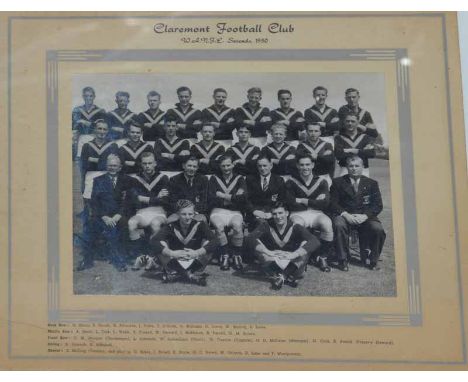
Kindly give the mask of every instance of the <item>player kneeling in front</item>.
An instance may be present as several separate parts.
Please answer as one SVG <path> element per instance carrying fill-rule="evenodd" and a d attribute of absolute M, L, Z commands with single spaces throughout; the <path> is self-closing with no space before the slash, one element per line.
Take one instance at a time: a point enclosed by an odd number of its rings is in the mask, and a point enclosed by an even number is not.
<path fill-rule="evenodd" d="M 219 164 L 222 176 L 212 175 L 209 181 L 208 192 L 208 201 L 211 210 L 210 221 L 214 228 L 220 244 L 220 264 L 221 270 L 228 270 L 230 266 L 230 260 L 236 270 L 242 270 L 242 264 L 241 251 L 243 243 L 243 223 L 242 207 L 246 202 L 246 185 L 243 177 L 233 173 L 234 166 L 232 156 L 224 154 L 220 157 Z M 229 243 L 225 230 L 227 228 L 232 228 L 231 247 Z"/>
<path fill-rule="evenodd" d="M 148 247 L 145 235 L 142 230 L 149 228 L 151 229 L 150 236 L 154 236 L 167 221 L 166 212 L 169 206 L 169 181 L 166 175 L 160 174 L 156 169 L 157 164 L 153 153 L 145 152 L 141 155 L 141 173 L 137 175 L 132 176 L 134 183 L 129 193 L 129 203 L 131 211 L 131 216 L 128 222 L 129 236 L 128 251 L 131 258 L 137 258 L 132 269 L 137 270 L 142 266 L 146 264 L 148 270 L 154 264 L 152 258 L 144 251 Z"/>
<path fill-rule="evenodd" d="M 206 286 L 206 276 L 203 272 L 210 259 L 213 252 L 218 245 L 218 241 L 205 222 L 198 221 L 194 220 L 195 212 L 195 207 L 192 201 L 186 200 L 178 200 L 177 207 L 179 219 L 175 222 L 163 227 L 158 234 L 153 237 L 151 241 L 153 247 L 158 256 L 164 270 L 163 277 L 163 282 L 167 283 L 181 278 L 189 282 L 203 286 Z"/>
<path fill-rule="evenodd" d="M 323 212 L 328 208 L 330 198 L 327 180 L 313 174 L 314 162 L 310 154 L 304 153 L 296 156 L 296 164 L 299 176 L 290 178 L 286 183 L 288 203 L 292 211 L 290 217 L 292 222 L 308 228 L 312 228 L 320 230 L 320 235 L 321 247 L 315 259 L 320 269 L 325 272 L 331 272 L 327 262 L 328 257 L 333 247 L 333 228 L 331 219 Z"/>
<path fill-rule="evenodd" d="M 273 221 L 265 222 L 259 225 L 248 237 L 248 243 L 251 248 L 254 247 L 256 256 L 267 276 L 270 277 L 273 289 L 280 289 L 284 283 L 292 287 L 298 287 L 297 280 L 301 277 L 305 270 L 310 254 L 319 248 L 320 242 L 309 232 L 302 226 L 294 223 L 288 218 L 289 212 L 283 203 L 277 201 L 271 210 Z"/>

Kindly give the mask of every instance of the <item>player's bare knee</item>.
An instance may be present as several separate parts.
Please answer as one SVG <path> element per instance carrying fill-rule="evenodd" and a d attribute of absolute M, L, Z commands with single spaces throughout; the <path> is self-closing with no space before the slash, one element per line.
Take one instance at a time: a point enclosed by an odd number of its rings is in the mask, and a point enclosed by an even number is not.
<path fill-rule="evenodd" d="M 243 234 L 243 224 L 241 223 L 235 223 L 231 225 L 233 226 L 232 227 L 233 233 L 238 235 Z"/>
<path fill-rule="evenodd" d="M 134 231 L 138 229 L 139 221 L 140 220 L 136 217 L 133 217 L 128 220 L 128 228 L 130 232 Z"/>
<path fill-rule="evenodd" d="M 318 222 L 318 226 L 321 231 L 324 232 L 333 232 L 333 226 L 332 222 L 328 217 L 324 215 L 324 216 L 319 218 Z"/>
<path fill-rule="evenodd" d="M 300 226 L 305 226 L 305 222 L 301 217 L 297 216 L 293 216 L 292 218 L 291 216 L 291 221 L 295 224 L 302 225 Z"/>
<path fill-rule="evenodd" d="M 162 221 L 158 219 L 153 219 L 155 220 L 152 220 L 150 225 L 153 233 L 157 233 L 161 228 L 162 224 Z"/>
<path fill-rule="evenodd" d="M 213 223 L 213 226 L 215 230 L 216 234 L 218 234 L 218 235 L 222 233 L 224 233 L 224 228 L 225 228 L 223 224 L 221 223 Z"/>

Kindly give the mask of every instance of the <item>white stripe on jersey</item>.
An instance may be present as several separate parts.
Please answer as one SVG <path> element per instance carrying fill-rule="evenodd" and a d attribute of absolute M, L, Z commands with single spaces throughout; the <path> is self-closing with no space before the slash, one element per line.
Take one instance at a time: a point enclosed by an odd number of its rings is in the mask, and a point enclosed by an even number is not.
<path fill-rule="evenodd" d="M 165 112 L 161 112 L 161 114 L 157 115 L 154 119 L 152 116 L 145 112 L 143 112 L 143 115 L 151 122 L 149 123 L 155 124 L 159 122 L 166 113 Z"/>
<path fill-rule="evenodd" d="M 347 144 L 353 148 L 356 148 L 362 140 L 363 139 L 365 135 L 363 134 L 361 134 L 361 135 L 354 140 L 354 141 L 349 138 L 342 135 L 339 136 L 346 142 Z"/>
<path fill-rule="evenodd" d="M 198 143 L 193 146 L 194 147 L 203 155 L 204 159 L 211 159 L 211 158 L 220 145 L 219 143 L 213 142 L 211 147 L 207 152 L 204 146 L 202 144 Z"/>
<path fill-rule="evenodd" d="M 187 236 L 184 238 L 181 232 L 174 227 L 174 232 L 179 241 L 185 245 L 187 245 L 193 238 L 196 233 L 198 227 L 200 223 L 201 222 L 197 222 Z"/>
<path fill-rule="evenodd" d="M 147 191 L 151 192 L 153 188 L 157 185 L 164 175 L 165 174 L 159 174 L 151 183 L 147 183 L 145 179 L 142 177 L 136 174 L 132 174 L 129 176 L 131 176 L 140 182 L 147 190 Z"/>
<path fill-rule="evenodd" d="M 233 192 L 232 191 L 235 187 L 237 185 L 238 181 L 241 177 L 240 175 L 237 175 L 231 182 L 227 188 L 226 185 L 224 183 L 218 176 L 214 175 L 213 175 L 215 178 L 217 182 L 223 191 L 225 193 L 229 195 Z"/>
<path fill-rule="evenodd" d="M 228 108 L 224 111 L 218 114 L 218 113 L 210 108 L 205 109 L 208 110 L 219 123 L 224 117 L 224 116 L 232 110 L 231 108 Z"/>
<path fill-rule="evenodd" d="M 296 184 L 306 195 L 308 197 L 313 194 L 314 191 L 319 187 L 323 180 L 322 178 L 318 178 L 315 182 L 308 187 L 300 182 L 296 179 L 292 177 L 289 180 Z"/>
<path fill-rule="evenodd" d="M 261 114 L 264 108 L 260 107 L 255 114 L 252 115 L 248 110 L 243 107 L 241 107 L 245 114 L 251 121 L 255 121 L 257 117 Z"/>
<path fill-rule="evenodd" d="M 123 145 L 122 148 L 125 149 L 130 156 L 135 159 L 146 149 L 149 144 L 150 146 L 149 142 L 145 142 L 142 146 L 135 151 L 127 144 Z"/>
<path fill-rule="evenodd" d="M 271 152 L 275 155 L 278 160 L 280 160 L 285 153 L 289 150 L 290 146 L 286 144 L 285 143 L 285 148 L 278 152 L 273 146 L 267 146 L 267 147 L 270 151 Z"/>
<path fill-rule="evenodd" d="M 321 149 L 325 146 L 327 142 L 321 142 L 315 149 L 306 142 L 302 142 L 302 146 L 306 148 L 309 152 L 317 156 Z"/>
<path fill-rule="evenodd" d="M 316 110 L 311 108 L 310 110 L 317 116 L 321 119 L 322 122 L 324 122 L 327 116 L 331 113 L 332 109 L 333 108 L 328 108 L 324 113 L 320 113 L 320 112 Z"/>
<path fill-rule="evenodd" d="M 160 139 L 161 144 L 171 153 L 173 153 L 180 145 L 184 143 L 184 141 L 183 139 L 173 145 L 169 145 L 171 144 L 162 139 Z"/>
<path fill-rule="evenodd" d="M 102 110 L 103 109 L 101 109 L 97 107 L 93 109 L 93 110 L 88 113 L 84 108 L 80 107 L 79 108 L 79 109 L 81 113 L 88 121 L 97 113 Z"/>
<path fill-rule="evenodd" d="M 102 155 L 102 154 L 107 148 L 113 144 L 113 142 L 109 142 L 104 145 L 100 148 L 93 142 L 91 140 L 88 144 L 99 156 Z"/>
<path fill-rule="evenodd" d="M 274 240 L 279 247 L 282 248 L 285 246 L 290 239 L 293 231 L 294 225 L 291 225 L 291 226 L 284 236 L 283 239 L 280 239 L 280 238 L 275 230 L 270 226 L 270 232 Z"/>
<path fill-rule="evenodd" d="M 184 114 L 177 109 L 176 108 L 170 109 L 175 112 L 180 118 L 182 120 L 185 122 L 186 122 L 189 117 L 190 116 L 197 111 L 195 110 L 197 109 L 193 109 L 186 114 Z"/>
<path fill-rule="evenodd" d="M 252 145 L 246 149 L 244 153 L 241 152 L 241 150 L 234 146 L 231 146 L 231 148 L 241 160 L 245 161 L 250 153 L 254 150 L 255 146 Z"/>
<path fill-rule="evenodd" d="M 126 123 L 130 119 L 134 116 L 134 113 L 127 111 L 127 114 L 126 114 L 122 117 L 114 111 L 111 111 L 110 114 L 112 114 L 122 125 Z"/>

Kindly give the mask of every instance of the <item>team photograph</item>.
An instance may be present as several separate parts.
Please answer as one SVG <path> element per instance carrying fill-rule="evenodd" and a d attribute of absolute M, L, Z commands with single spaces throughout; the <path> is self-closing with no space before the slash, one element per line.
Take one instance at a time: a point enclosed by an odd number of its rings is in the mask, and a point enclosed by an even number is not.
<path fill-rule="evenodd" d="M 73 169 L 73 285 L 75 294 L 143 295 L 315 296 L 361 296 L 392 297 L 397 296 L 391 204 L 389 149 L 384 77 L 378 73 L 161 73 L 157 74 L 86 74 L 74 76 L 71 115 Z"/>

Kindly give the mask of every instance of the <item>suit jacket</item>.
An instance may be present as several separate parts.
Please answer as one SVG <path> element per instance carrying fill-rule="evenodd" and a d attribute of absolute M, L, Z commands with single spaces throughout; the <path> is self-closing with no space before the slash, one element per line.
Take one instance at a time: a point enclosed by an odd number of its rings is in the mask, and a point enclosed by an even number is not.
<path fill-rule="evenodd" d="M 377 215 L 381 212 L 383 207 L 381 195 L 378 182 L 365 176 L 361 176 L 357 193 L 355 192 L 349 175 L 345 175 L 334 179 L 330 191 L 330 209 L 333 215 L 339 215 L 344 212 L 355 214 L 366 214 L 370 220 L 378 220 Z"/>
<path fill-rule="evenodd" d="M 170 204 L 173 212 L 177 211 L 176 205 L 178 200 L 184 199 L 191 200 L 195 205 L 195 209 L 198 213 L 203 214 L 207 213 L 208 178 L 203 175 L 196 174 L 191 187 L 188 183 L 183 172 L 170 178 L 169 189 L 169 194 Z"/>
<path fill-rule="evenodd" d="M 115 189 L 114 187 L 111 178 L 108 173 L 95 177 L 93 184 L 93 187 L 91 199 L 91 205 L 93 216 L 97 218 L 102 218 L 103 216 L 107 216 L 111 217 L 117 214 L 124 216 L 128 215 L 125 210 L 126 204 L 124 202 L 127 197 L 127 194 L 133 183 L 132 179 L 130 176 L 123 174 L 118 174 Z"/>
<path fill-rule="evenodd" d="M 263 192 L 261 185 L 261 180 L 260 175 L 252 176 L 248 176 L 246 179 L 248 198 L 246 208 L 247 212 L 251 213 L 256 210 L 269 210 L 277 200 L 278 201 L 286 202 L 286 189 L 284 181 L 279 175 L 271 174 L 269 185 L 267 189 Z"/>

